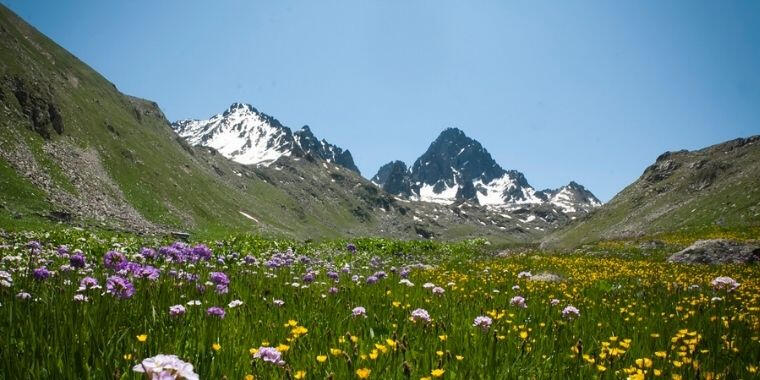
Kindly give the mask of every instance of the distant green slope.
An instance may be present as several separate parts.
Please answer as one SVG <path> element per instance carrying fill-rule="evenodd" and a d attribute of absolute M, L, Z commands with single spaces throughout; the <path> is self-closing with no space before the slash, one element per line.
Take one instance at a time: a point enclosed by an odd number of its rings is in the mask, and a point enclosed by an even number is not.
<path fill-rule="evenodd" d="M 653 165 L 647 168 L 639 179 L 619 193 L 607 204 L 587 216 L 550 235 L 543 240 L 543 246 L 567 248 L 598 240 L 625 239 L 662 234 L 691 234 L 695 236 L 706 235 L 718 231 L 726 232 L 757 231 L 760 226 L 760 135 L 744 139 L 737 139 L 692 152 L 684 151 L 666 153 L 660 156 Z"/>

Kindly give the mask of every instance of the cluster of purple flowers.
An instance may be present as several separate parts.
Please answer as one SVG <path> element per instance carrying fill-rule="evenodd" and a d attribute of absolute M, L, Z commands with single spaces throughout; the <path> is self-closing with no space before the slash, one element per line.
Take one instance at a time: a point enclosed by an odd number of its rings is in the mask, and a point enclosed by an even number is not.
<path fill-rule="evenodd" d="M 109 251 L 104 255 L 103 262 L 105 267 L 114 271 L 119 271 L 124 269 L 127 267 L 128 263 L 126 256 L 123 253 L 115 251 Z"/>
<path fill-rule="evenodd" d="M 133 284 L 127 279 L 118 275 L 114 275 L 107 278 L 106 285 L 106 292 L 116 297 L 122 299 L 127 299 L 132 297 L 135 292 L 135 288 Z"/>
<path fill-rule="evenodd" d="M 203 244 L 199 244 L 192 247 L 185 243 L 181 242 L 175 242 L 171 244 L 172 245 L 160 247 L 158 251 L 158 255 L 156 255 L 144 248 L 141 252 L 142 255 L 147 258 L 161 256 L 173 262 L 188 262 L 207 261 L 211 259 L 213 255 L 209 247 Z"/>
<path fill-rule="evenodd" d="M 225 294 L 228 292 L 229 278 L 225 273 L 221 272 L 211 272 L 209 275 L 209 280 L 215 285 L 215 289 L 216 293 L 221 294 Z"/>
<path fill-rule="evenodd" d="M 40 281 L 44 280 L 48 278 L 52 275 L 52 272 L 48 270 L 45 266 L 43 266 L 38 268 L 33 271 L 33 275 L 35 279 L 36 280 Z"/>

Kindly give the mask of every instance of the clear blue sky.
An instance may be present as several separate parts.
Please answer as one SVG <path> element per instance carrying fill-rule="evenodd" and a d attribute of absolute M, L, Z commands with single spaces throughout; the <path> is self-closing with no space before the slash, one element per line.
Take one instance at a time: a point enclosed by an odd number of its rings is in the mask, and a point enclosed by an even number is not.
<path fill-rule="evenodd" d="M 380 165 L 394 158 L 412 163 L 444 127 L 457 126 L 481 142 L 504 168 L 521 170 L 535 188 L 556 187 L 575 179 L 606 201 L 632 181 L 663 151 L 698 148 L 734 138 L 760 133 L 760 1 L 752 1 L 444 1 L 108 1 L 96 0 L 58 1 L 0 0 L 37 28 L 110 79 L 125 93 L 157 101 L 170 119 L 209 117 L 239 100 L 250 103 L 294 129 L 308 123 L 317 135 L 351 151 L 364 176 L 372 176 Z"/>

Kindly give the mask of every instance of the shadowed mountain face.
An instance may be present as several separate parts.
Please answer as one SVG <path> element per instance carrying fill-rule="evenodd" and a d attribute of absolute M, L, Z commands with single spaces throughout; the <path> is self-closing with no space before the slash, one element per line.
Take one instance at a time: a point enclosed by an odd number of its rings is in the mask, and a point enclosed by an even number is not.
<path fill-rule="evenodd" d="M 621 191 L 608 203 L 584 218 L 558 231 L 545 239 L 545 245 L 563 248 L 603 239 L 629 238 L 675 231 L 685 233 L 692 231 L 728 230 L 760 226 L 760 135 L 747 138 L 741 138 L 694 151 L 667 152 L 658 157 L 636 181 Z"/>
<path fill-rule="evenodd" d="M 351 153 L 324 140 L 318 140 L 307 125 L 295 132 L 284 126 L 276 119 L 259 111 L 249 104 L 234 103 L 226 110 L 205 120 L 180 120 L 172 123 L 172 128 L 192 145 L 199 145 L 214 148 L 227 158 L 246 165 L 269 165 L 281 157 L 300 157 L 311 155 L 316 158 L 335 163 L 359 174 L 359 170 L 355 165 Z"/>
<path fill-rule="evenodd" d="M 457 128 L 450 128 L 443 131 L 431 144 L 425 153 L 416 160 L 410 169 L 398 160 L 383 166 L 373 178 L 374 182 L 390 193 L 413 199 L 444 204 L 466 201 L 493 208 L 505 208 L 528 207 L 549 204 L 556 206 L 564 213 L 586 212 L 602 204 L 596 197 L 582 186 L 574 182 L 558 189 L 538 191 L 531 187 L 523 174 L 519 171 L 503 169 L 479 142 L 470 138 Z"/>

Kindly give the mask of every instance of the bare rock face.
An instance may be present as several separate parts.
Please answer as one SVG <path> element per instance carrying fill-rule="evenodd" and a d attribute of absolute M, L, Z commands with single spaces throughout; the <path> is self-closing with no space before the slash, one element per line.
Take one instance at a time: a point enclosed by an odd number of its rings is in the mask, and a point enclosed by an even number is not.
<path fill-rule="evenodd" d="M 739 264 L 760 262 L 760 245 L 743 243 L 722 239 L 717 239 L 713 240 L 700 240 L 681 251 L 674 253 L 668 258 L 668 262 L 700 264 Z"/>

